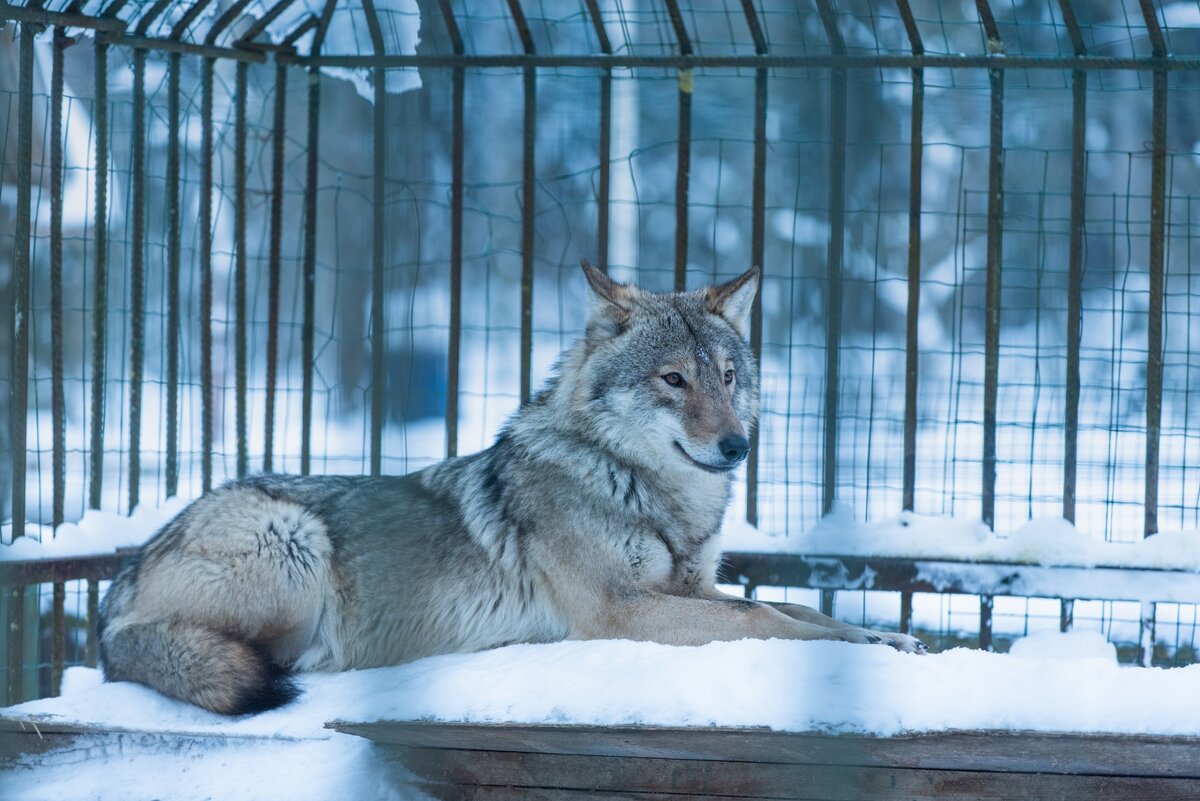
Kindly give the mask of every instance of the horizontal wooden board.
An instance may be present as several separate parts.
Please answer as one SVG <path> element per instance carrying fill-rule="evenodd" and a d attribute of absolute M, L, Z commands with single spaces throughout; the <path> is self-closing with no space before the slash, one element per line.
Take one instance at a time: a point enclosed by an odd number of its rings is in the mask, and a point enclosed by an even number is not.
<path fill-rule="evenodd" d="M 672 793 L 687 796 L 711 796 L 740 798 L 807 799 L 814 801 L 883 801 L 890 799 L 938 798 L 947 801 L 982 801 L 986 799 L 1053 798 L 1062 801 L 1150 801 L 1200 798 L 1200 779 L 1187 779 L 869 767 L 842 765 L 797 765 L 626 757 L 607 757 L 445 749 L 408 748 L 397 754 L 406 768 L 430 783 L 430 791 L 437 796 L 436 784 L 555 789 L 609 793 Z"/>
<path fill-rule="evenodd" d="M 448 723 L 429 721 L 395 721 L 372 723 L 331 722 L 333 728 L 391 746 L 568 755 L 721 761 L 799 765 L 832 765 L 1062 774 L 1126 775 L 1200 779 L 1200 737 L 1162 737 L 1138 735 L 1075 734 L 999 731 L 946 732 L 888 737 L 777 732 L 763 729 L 688 728 Z"/>

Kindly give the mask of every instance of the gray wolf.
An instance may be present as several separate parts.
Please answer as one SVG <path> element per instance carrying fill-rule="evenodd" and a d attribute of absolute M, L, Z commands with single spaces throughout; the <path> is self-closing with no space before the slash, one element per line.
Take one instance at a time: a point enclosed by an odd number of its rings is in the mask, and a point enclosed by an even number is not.
<path fill-rule="evenodd" d="M 756 268 L 719 287 L 664 295 L 616 282 L 584 261 L 592 302 L 584 336 L 562 356 L 553 380 L 506 424 L 491 448 L 401 477 L 259 476 L 231 482 L 194 502 L 150 540 L 113 583 L 101 610 L 100 652 L 107 679 L 136 681 L 221 714 L 249 713 L 279 706 L 297 695 L 291 673 L 386 666 L 437 654 L 479 651 L 508 644 L 615 638 L 687 645 L 745 638 L 827 639 L 886 644 L 908 653 L 926 650 L 917 639 L 842 624 L 800 605 L 762 603 L 726 595 L 715 589 L 720 529 L 735 468 L 745 459 L 758 409 L 757 369 L 744 338 L 760 278 Z"/>

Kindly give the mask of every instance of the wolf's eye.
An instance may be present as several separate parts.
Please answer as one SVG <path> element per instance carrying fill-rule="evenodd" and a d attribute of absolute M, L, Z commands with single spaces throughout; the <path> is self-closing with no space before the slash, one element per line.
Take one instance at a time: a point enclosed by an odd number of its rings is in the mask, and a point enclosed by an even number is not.
<path fill-rule="evenodd" d="M 669 385 L 676 387 L 682 387 L 686 386 L 686 382 L 683 376 L 677 372 L 672 372 L 662 376 L 663 380 Z"/>
<path fill-rule="evenodd" d="M 732 383 L 734 379 L 734 372 L 731 368 L 725 371 L 724 377 L 724 381 L 727 386 Z"/>

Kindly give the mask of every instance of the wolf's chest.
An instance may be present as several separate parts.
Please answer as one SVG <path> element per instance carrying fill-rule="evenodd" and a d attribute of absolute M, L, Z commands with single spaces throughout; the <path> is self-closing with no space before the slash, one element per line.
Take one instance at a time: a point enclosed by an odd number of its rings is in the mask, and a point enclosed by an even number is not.
<path fill-rule="evenodd" d="M 709 552 L 716 544 L 686 539 L 665 531 L 652 531 L 625 540 L 623 554 L 629 570 L 631 581 L 644 589 L 669 592 L 675 592 L 680 584 L 711 581 L 715 563 Z"/>

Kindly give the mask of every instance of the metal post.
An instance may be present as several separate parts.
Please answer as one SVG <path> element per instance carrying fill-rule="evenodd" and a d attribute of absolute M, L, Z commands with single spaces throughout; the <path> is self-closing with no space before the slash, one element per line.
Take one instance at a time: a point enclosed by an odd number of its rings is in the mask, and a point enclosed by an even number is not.
<path fill-rule="evenodd" d="M 302 373 L 301 459 L 299 472 L 307 476 L 311 467 L 312 410 L 313 405 L 315 357 L 315 272 L 316 248 L 318 172 L 320 132 L 320 70 L 311 67 L 308 71 L 308 104 L 304 232 L 303 283 L 302 355 L 301 359 Z"/>
<path fill-rule="evenodd" d="M 279 330 L 279 296 L 280 292 L 284 155 L 286 139 L 286 105 L 287 69 L 285 64 L 277 60 L 276 65 L 272 139 L 271 201 L 269 225 L 268 280 L 268 321 L 266 367 L 266 405 L 264 419 L 264 442 L 263 471 L 270 474 L 274 467 L 273 450 Z"/>
<path fill-rule="evenodd" d="M 178 436 L 179 416 L 178 412 L 180 327 L 180 248 L 181 244 L 180 209 L 180 143 L 179 139 L 180 119 L 180 84 L 181 54 L 172 52 L 168 58 L 168 124 L 167 205 L 167 236 L 168 240 L 167 285 L 168 316 L 167 325 L 167 409 L 166 418 L 166 496 L 172 497 L 178 494 L 178 469 L 179 449 Z"/>
<path fill-rule="evenodd" d="M 464 116 L 465 68 L 455 67 L 452 74 L 451 213 L 449 329 L 445 422 L 447 459 L 456 456 L 458 451 L 458 432 L 462 312 L 462 253 L 464 186 Z M 439 0 L 440 8 L 455 54 L 463 54 L 464 46 L 449 0 Z"/>
<path fill-rule="evenodd" d="M 64 88 L 64 51 L 69 39 L 61 26 L 54 29 L 51 85 L 50 180 L 51 239 L 50 248 L 52 370 L 53 474 L 52 522 L 55 532 L 65 519 L 65 431 L 66 425 L 64 379 L 63 288 L 62 198 L 63 170 L 62 111 Z M 65 583 L 56 581 L 53 586 L 52 614 L 51 695 L 59 695 L 65 660 Z"/>
<path fill-rule="evenodd" d="M 612 75 L 612 67 L 605 67 L 601 69 L 599 91 L 600 97 L 598 159 L 599 163 L 597 197 L 597 267 L 607 275 L 609 243 L 611 184 Z M 585 0 L 586 5 L 601 52 L 607 55 L 612 53 L 612 47 L 605 28 L 597 0 Z"/>
<path fill-rule="evenodd" d="M 1085 140 L 1086 126 L 1087 72 L 1077 69 L 1072 72 L 1073 105 L 1072 110 L 1072 147 L 1070 233 L 1068 261 L 1068 297 L 1066 387 L 1064 425 L 1063 517 L 1074 524 L 1076 513 L 1076 499 L 1082 320 L 1082 290 L 1086 168 Z M 1075 54 L 1079 56 L 1086 55 L 1083 36 L 1070 0 L 1059 0 L 1063 18 L 1067 26 Z M 1069 631 L 1073 624 L 1073 600 L 1065 599 L 1060 602 L 1060 631 Z"/>
<path fill-rule="evenodd" d="M 755 69 L 754 133 L 751 238 L 750 263 L 760 269 L 760 286 L 752 307 L 750 334 L 751 349 L 756 363 L 757 378 L 760 384 L 764 326 L 762 303 L 765 280 L 765 195 L 767 140 L 766 133 L 769 72 L 765 66 Z M 751 525 L 758 524 L 758 487 L 760 456 L 760 425 L 755 425 L 749 433 L 750 445 L 746 478 L 747 485 L 746 518 Z M 742 0 L 743 12 L 758 55 L 765 56 L 770 52 L 752 0 Z"/>
<path fill-rule="evenodd" d="M 12 277 L 12 344 L 10 415 L 12 454 L 12 541 L 25 535 L 26 434 L 29 358 L 29 283 L 32 225 L 31 193 L 32 179 L 32 124 L 34 27 L 22 24 L 19 34 L 19 72 L 17 158 L 17 204 Z M 24 700 L 22 694 L 24 615 L 25 587 L 15 585 L 9 589 L 8 648 L 8 701 L 13 704 Z"/>
<path fill-rule="evenodd" d="M 201 411 L 202 493 L 208 494 L 212 487 L 213 451 L 213 379 L 212 299 L 213 295 L 212 249 L 213 125 L 213 90 L 215 59 L 206 57 L 202 62 L 201 87 L 202 145 L 201 188 L 199 228 L 200 240 L 200 317 L 199 321 L 201 348 Z"/>
<path fill-rule="evenodd" d="M 1164 299 L 1165 213 L 1166 190 L 1167 71 L 1160 65 L 1153 72 L 1152 109 L 1152 133 L 1149 258 L 1149 297 L 1147 331 L 1147 378 L 1144 531 L 1146 537 L 1158 532 L 1158 497 L 1160 442 L 1162 411 L 1163 354 L 1162 331 Z M 1142 9 L 1155 59 L 1165 59 L 1167 55 L 1166 45 L 1152 0 L 1139 0 Z"/>
<path fill-rule="evenodd" d="M 384 292 L 385 199 L 384 184 L 387 166 L 386 113 L 386 70 L 379 68 L 373 72 L 374 95 L 373 142 L 373 223 L 371 333 L 372 367 L 371 376 L 371 438 L 370 469 L 372 475 L 380 475 L 382 471 L 382 437 L 386 380 L 384 352 L 385 347 Z M 363 6 L 376 55 L 384 55 L 384 46 L 380 26 L 372 0 L 363 0 Z"/>
<path fill-rule="evenodd" d="M 529 65 L 523 68 L 523 125 L 521 247 L 522 263 L 521 292 L 519 397 L 521 405 L 527 404 L 531 396 L 534 259 L 534 227 L 536 203 L 536 184 L 535 179 L 536 157 L 537 79 L 536 67 Z M 522 43 L 523 51 L 526 55 L 534 54 L 535 48 L 528 24 L 518 0 L 508 0 L 508 7 Z"/>
<path fill-rule="evenodd" d="M 146 51 L 135 47 L 133 51 L 133 110 L 131 154 L 132 168 L 132 246 L 130 256 L 130 378 L 129 417 L 130 423 L 128 508 L 131 513 L 140 503 L 142 397 L 144 376 L 145 316 L 145 145 L 146 141 L 145 122 L 145 77 Z"/>
<path fill-rule="evenodd" d="M 94 257 L 92 326 L 91 339 L 91 378 L 89 508 L 100 509 L 104 471 L 105 387 L 106 375 L 107 271 L 107 202 L 108 166 L 107 45 L 99 40 L 94 43 L 94 75 L 95 99 L 93 120 L 96 138 L 95 151 L 95 174 L 93 247 Z"/>
<path fill-rule="evenodd" d="M 906 327 L 905 409 L 904 413 L 902 509 L 912 511 L 915 507 L 916 441 L 917 435 L 919 367 L 919 319 L 921 284 L 921 244 L 924 70 L 919 67 L 911 70 L 912 98 L 910 124 L 909 208 L 908 213 L 908 262 Z M 897 0 L 913 54 L 923 53 L 923 42 L 908 0 Z M 911 608 L 911 594 L 907 599 Z"/>
<path fill-rule="evenodd" d="M 987 216 L 987 268 L 985 310 L 985 344 L 982 488 L 981 517 L 987 526 L 995 527 L 996 443 L 1000 320 L 1003 219 L 1003 122 L 1004 72 L 999 69 L 989 69 L 991 98 Z M 976 0 L 977 8 L 988 38 L 989 52 L 1004 53 L 1004 46 L 987 0 Z M 992 596 L 983 596 L 980 605 L 980 648 L 992 651 L 992 618 L 994 602 Z"/>
<path fill-rule="evenodd" d="M 844 243 L 844 199 L 847 127 L 847 70 L 839 67 L 831 71 L 830 94 L 830 174 L 829 197 L 830 232 L 827 256 L 826 332 L 826 387 L 824 415 L 823 514 L 828 514 L 836 498 L 838 431 L 838 416 L 840 381 L 840 346 L 843 287 L 842 263 Z M 817 4 L 831 49 L 835 55 L 845 54 L 846 47 L 837 25 L 836 14 L 830 0 L 818 0 Z"/>
<path fill-rule="evenodd" d="M 247 142 L 248 63 L 238 62 L 235 75 L 235 154 L 234 221 L 235 273 L 234 282 L 235 330 L 235 380 L 236 474 L 240 479 L 249 473 L 248 437 L 248 350 L 247 325 L 247 251 L 246 216 L 247 178 L 246 174 Z"/>
<path fill-rule="evenodd" d="M 675 205 L 676 215 L 674 275 L 674 291 L 681 292 L 686 289 L 686 275 L 688 252 L 688 218 L 692 109 L 692 97 L 694 85 L 694 72 L 689 68 L 680 68 L 678 75 L 678 136 Z M 692 55 L 692 45 L 677 0 L 666 0 L 667 9 L 681 55 Z"/>

